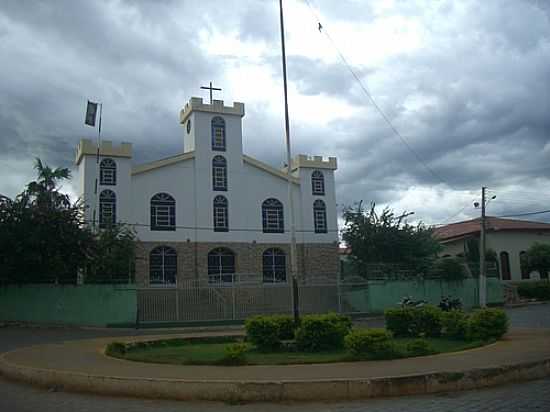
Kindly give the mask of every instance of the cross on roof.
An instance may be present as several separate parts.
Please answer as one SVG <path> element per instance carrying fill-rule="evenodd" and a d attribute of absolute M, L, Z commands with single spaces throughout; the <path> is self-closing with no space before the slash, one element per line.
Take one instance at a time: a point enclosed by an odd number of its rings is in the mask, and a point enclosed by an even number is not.
<path fill-rule="evenodd" d="M 212 83 L 210 80 L 209 87 L 203 86 L 199 87 L 202 89 L 206 89 L 210 91 L 210 103 L 211 105 L 213 100 L 212 91 L 215 90 L 220 91 L 223 89 L 219 88 L 212 87 Z"/>

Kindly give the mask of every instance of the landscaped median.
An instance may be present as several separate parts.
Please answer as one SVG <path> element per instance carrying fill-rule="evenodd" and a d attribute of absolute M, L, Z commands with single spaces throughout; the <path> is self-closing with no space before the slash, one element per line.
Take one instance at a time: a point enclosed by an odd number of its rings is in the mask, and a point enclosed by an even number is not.
<path fill-rule="evenodd" d="M 6 377 L 60 390 L 166 399 L 226 401 L 230 402 L 347 400 L 388 396 L 396 396 L 465 390 L 550 376 L 550 329 L 514 329 L 492 344 L 469 350 L 454 351 L 428 356 L 410 356 L 414 351 L 425 353 L 426 346 L 444 351 L 442 342 L 451 341 L 467 345 L 477 341 L 490 342 L 494 337 L 475 338 L 482 331 L 489 331 L 506 324 L 499 312 L 483 311 L 467 315 L 456 313 L 434 317 L 432 308 L 422 310 L 403 308 L 387 314 L 388 330 L 351 328 L 348 319 L 334 314 L 303 318 L 297 328 L 289 317 L 251 319 L 248 324 L 249 339 L 240 331 L 183 333 L 176 335 L 134 336 L 68 341 L 61 344 L 46 344 L 21 348 L 0 355 L 0 373 Z M 105 355 L 106 348 L 120 356 L 143 351 L 148 353 L 164 345 L 166 351 L 188 349 L 196 346 L 209 349 L 201 354 L 212 365 L 150 363 L 126 360 Z M 319 357 L 322 353 L 348 357 L 346 362 L 276 364 L 283 357 L 303 357 L 295 361 L 302 363 L 305 357 Z M 439 337 L 428 337 L 427 331 L 439 330 L 433 326 L 441 326 Z M 389 355 L 400 355 L 398 360 L 381 359 L 372 361 L 373 357 L 384 358 Z M 184 343 L 171 346 L 161 343 L 174 339 Z M 229 367 L 225 364 L 243 364 L 243 353 L 245 363 L 264 363 Z M 179 353 L 181 363 L 189 363 L 187 355 Z M 451 334 L 465 334 L 463 339 L 451 338 Z M 339 349 L 327 349 L 335 342 L 339 342 Z M 215 357 L 211 345 L 220 345 Z"/>
<path fill-rule="evenodd" d="M 292 317 L 284 315 L 258 316 L 248 319 L 245 324 L 246 338 L 220 336 L 207 338 L 169 339 L 127 343 L 113 342 L 106 347 L 107 355 L 134 361 L 187 365 L 223 365 L 227 366 L 250 365 L 274 365 L 305 364 L 397 359 L 458 351 L 475 348 L 494 342 L 505 334 L 508 328 L 508 321 L 505 313 L 498 309 L 482 309 L 469 314 L 456 310 L 444 312 L 432 305 L 418 308 L 405 307 L 386 311 L 386 329 L 353 328 L 350 318 L 334 313 L 304 316 L 297 325 Z"/>

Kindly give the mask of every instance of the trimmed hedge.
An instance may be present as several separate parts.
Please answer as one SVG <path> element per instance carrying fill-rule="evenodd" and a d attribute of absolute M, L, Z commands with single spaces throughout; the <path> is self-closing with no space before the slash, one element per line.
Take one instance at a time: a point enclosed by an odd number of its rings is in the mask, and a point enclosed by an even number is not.
<path fill-rule="evenodd" d="M 292 339 L 294 335 L 294 321 L 291 316 L 283 315 L 273 315 L 269 316 L 259 315 L 245 320 L 245 327 L 247 339 L 250 342 L 260 351 L 272 351 L 280 348 L 283 340 Z"/>
<path fill-rule="evenodd" d="M 467 338 L 471 340 L 484 340 L 499 339 L 508 331 L 509 323 L 506 313 L 500 309 L 486 308 L 474 311 L 469 317 L 468 322 Z"/>
<path fill-rule="evenodd" d="M 345 338 L 345 346 L 347 350 L 351 352 L 354 357 L 363 357 L 368 356 L 375 359 L 383 359 L 393 357 L 395 357 L 396 351 L 391 332 L 384 329 L 373 328 L 371 329 L 359 329 L 351 331 Z"/>
<path fill-rule="evenodd" d="M 468 315 L 460 310 L 453 310 L 442 313 L 442 334 L 443 336 L 455 339 L 465 339 L 466 337 L 468 326 Z"/>
<path fill-rule="evenodd" d="M 517 286 L 518 293 L 520 297 L 528 299 L 545 300 L 550 300 L 550 281 L 544 281 L 529 282 L 525 282 L 518 285 Z"/>
<path fill-rule="evenodd" d="M 397 337 L 409 336 L 414 337 L 435 337 L 440 336 L 441 331 L 442 313 L 441 309 L 430 305 L 416 308 L 405 307 L 403 308 L 389 309 L 385 311 L 385 316 L 386 328 L 392 332 Z"/>
<path fill-rule="evenodd" d="M 408 343 L 406 348 L 407 352 L 407 355 L 412 357 L 419 356 L 423 356 L 430 355 L 436 353 L 435 349 L 432 346 L 426 339 L 416 339 Z"/>
<path fill-rule="evenodd" d="M 349 317 L 332 313 L 321 315 L 308 315 L 303 317 L 295 334 L 297 348 L 302 351 L 311 352 L 341 348 L 344 343 L 344 337 L 348 334 L 351 329 L 352 323 Z"/>

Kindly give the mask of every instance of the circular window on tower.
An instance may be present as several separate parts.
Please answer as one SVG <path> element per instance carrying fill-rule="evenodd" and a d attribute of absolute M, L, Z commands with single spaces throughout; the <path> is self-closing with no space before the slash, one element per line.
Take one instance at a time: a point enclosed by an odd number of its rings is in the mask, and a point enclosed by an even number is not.
<path fill-rule="evenodd" d="M 189 135 L 191 128 L 191 121 L 189 118 L 186 125 L 186 130 Z"/>

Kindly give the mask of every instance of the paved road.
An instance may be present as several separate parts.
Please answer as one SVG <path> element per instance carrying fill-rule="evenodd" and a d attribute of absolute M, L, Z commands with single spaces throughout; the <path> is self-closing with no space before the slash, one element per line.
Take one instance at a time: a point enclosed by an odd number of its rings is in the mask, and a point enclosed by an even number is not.
<path fill-rule="evenodd" d="M 358 402 L 306 404 L 262 404 L 230 405 L 219 403 L 194 403 L 107 397 L 49 391 L 7 381 L 0 377 L 0 411 L 28 412 L 33 411 L 47 412 L 92 411 L 97 412 L 124 411 L 149 412 L 149 411 L 178 412 L 266 411 L 289 412 L 355 412 L 420 411 L 424 412 L 441 411 L 496 411 L 501 412 L 522 411 L 550 411 L 550 379 L 536 381 L 483 390 L 430 396 L 368 400 Z M 127 336 L 129 331 L 118 331 L 35 328 L 0 328 L 0 352 L 27 345 L 110 335 L 114 333 Z M 550 328 L 550 305 L 540 305 L 508 310 L 513 327 L 541 327 Z M 138 334 L 155 333 L 151 331 L 138 331 Z"/>

